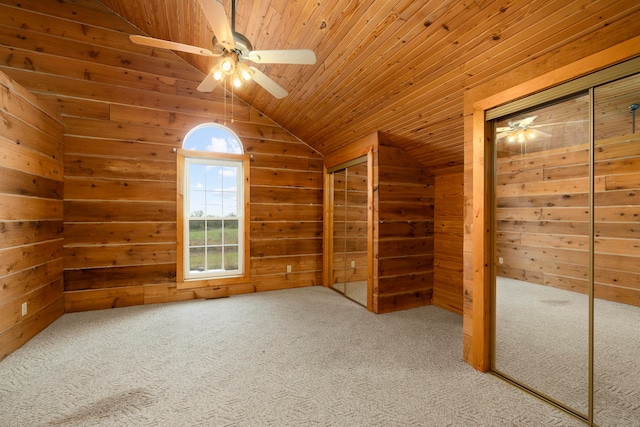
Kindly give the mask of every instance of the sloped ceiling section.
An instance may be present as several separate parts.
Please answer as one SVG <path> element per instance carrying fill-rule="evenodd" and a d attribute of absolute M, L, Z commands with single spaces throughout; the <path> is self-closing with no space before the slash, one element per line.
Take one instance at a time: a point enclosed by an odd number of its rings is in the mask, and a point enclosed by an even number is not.
<path fill-rule="evenodd" d="M 306 1 L 277 0 L 237 0 L 235 29 L 251 41 L 255 49 L 312 49 L 317 57 L 316 65 L 260 65 L 256 66 L 290 92 L 287 98 L 278 101 L 254 83 L 236 91 L 237 95 L 325 155 L 344 144 L 376 131 L 383 131 L 388 138 L 433 170 L 463 167 L 463 97 L 465 89 L 478 85 L 608 25 L 627 19 L 640 9 L 640 3 L 625 1 L 582 1 L 562 2 L 543 0 L 423 0 L 325 0 Z M 106 5 L 149 36 L 209 48 L 213 34 L 196 0 L 101 0 Z M 205 73 L 212 67 L 207 58 L 182 53 L 185 59 Z M 221 1 L 231 17 L 231 0 Z"/>

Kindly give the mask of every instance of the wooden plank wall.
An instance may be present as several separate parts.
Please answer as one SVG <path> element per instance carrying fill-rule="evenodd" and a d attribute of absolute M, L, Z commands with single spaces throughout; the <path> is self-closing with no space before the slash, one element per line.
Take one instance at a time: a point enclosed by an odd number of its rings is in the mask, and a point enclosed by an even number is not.
<path fill-rule="evenodd" d="M 500 158 L 497 165 L 496 257 L 504 262 L 495 266 L 497 275 L 582 293 L 589 293 L 589 148 L 587 143 L 576 146 Z M 597 141 L 594 185 L 595 183 L 595 297 L 640 306 L 640 249 L 637 226 L 640 215 L 640 135 L 628 135 Z"/>
<path fill-rule="evenodd" d="M 378 151 L 374 152 L 374 188 L 375 224 L 376 230 L 374 241 L 375 250 L 374 265 L 374 282 L 378 285 L 374 291 L 374 312 L 379 313 L 411 308 L 431 304 L 433 292 L 434 256 L 434 176 L 404 151 L 390 143 L 381 135 Z"/>
<path fill-rule="evenodd" d="M 0 70 L 17 80 L 63 116 L 64 124 L 65 181 L 64 218 L 65 233 L 64 258 L 65 310 L 74 311 L 180 300 L 220 295 L 220 290 L 176 290 L 176 156 L 173 149 L 181 146 L 182 138 L 192 127 L 204 122 L 224 122 L 239 135 L 251 158 L 251 283 L 228 288 L 223 293 L 228 294 L 315 285 L 321 283 L 322 229 L 322 157 L 308 146 L 255 110 L 248 107 L 217 88 L 209 95 L 194 90 L 204 76 L 173 53 L 132 45 L 127 35 L 138 31 L 96 0 L 80 2 L 29 2 L 15 6 L 4 2 L 0 8 Z M 292 265 L 292 272 L 287 274 L 286 265 Z"/>
<path fill-rule="evenodd" d="M 34 97 L 0 71 L 0 181 L 0 360 L 29 340 L 63 314 L 63 164 L 62 123 L 57 115 L 41 105 Z M 23 314 L 23 304 L 27 310 Z"/>
<path fill-rule="evenodd" d="M 463 313 L 463 284 L 462 279 L 463 269 L 462 260 L 463 238 L 463 173 L 439 175 L 435 176 L 435 193 L 434 238 L 436 243 L 434 247 L 434 281 L 433 304 L 437 306 L 459 314 Z"/>

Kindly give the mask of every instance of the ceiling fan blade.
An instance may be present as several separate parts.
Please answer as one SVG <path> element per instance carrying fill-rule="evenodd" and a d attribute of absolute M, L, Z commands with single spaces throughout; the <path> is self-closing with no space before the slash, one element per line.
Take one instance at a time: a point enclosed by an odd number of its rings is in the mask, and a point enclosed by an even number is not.
<path fill-rule="evenodd" d="M 541 124 L 529 126 L 529 128 L 536 128 L 543 127 L 560 125 L 564 125 L 578 123 L 584 123 L 589 121 L 587 120 L 576 120 L 572 121 L 560 122 Z"/>
<path fill-rule="evenodd" d="M 275 98 L 280 99 L 286 97 L 288 94 L 288 92 L 270 78 L 255 67 L 249 67 L 253 72 L 253 80 L 274 96 Z"/>
<path fill-rule="evenodd" d="M 504 131 L 496 134 L 496 139 L 501 139 L 505 137 L 506 137 L 512 133 L 513 132 L 508 131 Z"/>
<path fill-rule="evenodd" d="M 496 127 L 496 132 L 503 132 L 515 130 L 514 129 L 513 127 L 498 127 L 497 129 Z"/>
<path fill-rule="evenodd" d="M 551 137 L 552 135 L 552 134 L 535 129 L 528 129 L 531 131 L 539 135 L 547 137 Z"/>
<path fill-rule="evenodd" d="M 138 35 L 130 35 L 129 37 L 132 42 L 136 44 L 158 48 L 173 50 L 207 56 L 216 56 L 213 52 L 207 49 L 185 44 L 174 42 Z"/>
<path fill-rule="evenodd" d="M 211 72 L 206 75 L 204 79 L 197 88 L 198 92 L 211 92 L 216 86 L 218 82 L 214 79 L 213 74 Z"/>
<path fill-rule="evenodd" d="M 232 31 L 223 5 L 216 0 L 198 0 L 199 3 L 211 27 L 218 42 L 226 49 L 231 50 L 235 48 L 235 43 Z"/>
<path fill-rule="evenodd" d="M 306 49 L 294 49 L 290 50 L 261 50 L 251 51 L 248 56 L 244 57 L 244 58 L 256 63 L 287 64 L 315 64 L 316 60 L 315 54 L 312 50 Z"/>
<path fill-rule="evenodd" d="M 520 128 L 529 126 L 537 117 L 538 116 L 530 116 L 519 121 L 518 125 L 516 126 L 520 127 Z"/>

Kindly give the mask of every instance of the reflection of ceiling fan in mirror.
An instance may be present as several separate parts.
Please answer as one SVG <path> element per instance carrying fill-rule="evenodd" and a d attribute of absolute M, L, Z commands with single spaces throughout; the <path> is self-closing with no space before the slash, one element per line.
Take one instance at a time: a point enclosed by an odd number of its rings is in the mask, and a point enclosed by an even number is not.
<path fill-rule="evenodd" d="M 253 66 L 247 66 L 244 61 L 249 61 L 259 64 L 313 64 L 317 61 L 314 52 L 307 49 L 281 50 L 254 50 L 249 40 L 240 33 L 235 32 L 235 0 L 232 0 L 232 18 L 230 27 L 224 6 L 216 0 L 197 0 L 201 7 L 214 33 L 212 42 L 213 50 L 198 47 L 154 38 L 136 35 L 131 35 L 130 39 L 136 44 L 185 52 L 212 57 L 219 57 L 218 61 L 196 89 L 202 92 L 211 92 L 218 82 L 224 82 L 227 77 L 235 87 L 240 87 L 243 82 L 253 80 L 278 99 L 288 96 L 288 92 L 265 74 Z"/>
<path fill-rule="evenodd" d="M 496 128 L 496 137 L 498 140 L 506 138 L 508 142 L 516 142 L 523 143 L 526 141 L 535 139 L 539 137 L 551 137 L 552 134 L 540 130 L 541 127 L 548 127 L 586 122 L 586 120 L 581 120 L 561 122 L 541 124 L 537 125 L 533 124 L 537 116 L 530 116 L 523 119 L 508 122 L 508 126 Z"/>
<path fill-rule="evenodd" d="M 507 127 L 498 127 L 496 130 L 497 136 L 496 134 L 497 139 L 502 139 L 506 137 L 508 142 L 518 142 L 522 143 L 528 140 L 534 139 L 540 136 L 551 136 L 551 134 L 535 129 L 545 125 L 532 125 L 537 116 L 531 116 L 520 120 L 513 121 L 509 121 Z"/>

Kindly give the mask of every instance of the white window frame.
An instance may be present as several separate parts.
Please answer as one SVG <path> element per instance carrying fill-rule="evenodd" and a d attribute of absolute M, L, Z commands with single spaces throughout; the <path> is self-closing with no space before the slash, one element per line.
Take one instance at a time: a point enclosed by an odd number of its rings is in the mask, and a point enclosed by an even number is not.
<path fill-rule="evenodd" d="M 244 234 L 244 212 L 243 169 L 242 161 L 205 158 L 201 158 L 185 157 L 185 192 L 183 212 L 184 212 L 185 224 L 183 228 L 184 234 L 183 238 L 185 243 L 184 264 L 184 280 L 223 277 L 228 277 L 241 276 L 244 271 L 244 260 L 242 254 L 244 251 L 244 239 L 241 238 Z M 232 167 L 236 169 L 235 185 L 237 198 L 236 207 L 236 215 L 232 218 L 238 222 L 238 242 L 232 246 L 237 246 L 238 254 L 238 268 L 233 270 L 217 269 L 207 269 L 203 271 L 197 271 L 191 270 L 190 263 L 190 222 L 197 220 L 207 221 L 214 220 L 220 220 L 224 222 L 229 219 L 224 216 L 212 216 L 192 217 L 190 214 L 191 198 L 193 194 L 192 186 L 190 180 L 191 175 L 190 172 L 192 165 Z M 223 232 L 222 253 L 226 252 L 224 248 L 231 245 L 225 245 Z M 205 242 L 203 246 L 205 250 L 214 245 L 209 245 Z"/>

